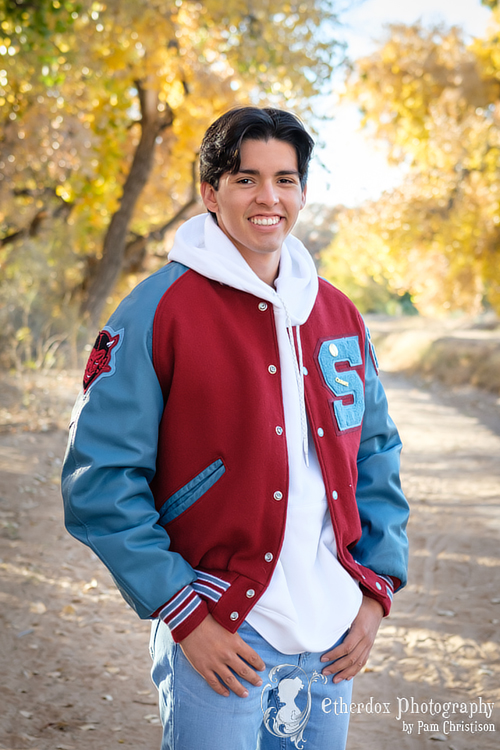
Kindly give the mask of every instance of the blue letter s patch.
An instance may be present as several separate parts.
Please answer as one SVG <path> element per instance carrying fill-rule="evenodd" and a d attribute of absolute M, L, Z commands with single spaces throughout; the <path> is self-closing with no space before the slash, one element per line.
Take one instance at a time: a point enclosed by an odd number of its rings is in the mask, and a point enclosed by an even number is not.
<path fill-rule="evenodd" d="M 343 338 L 325 341 L 321 346 L 318 355 L 318 361 L 326 383 L 337 399 L 333 402 L 334 411 L 339 430 L 343 431 L 358 427 L 362 424 L 364 412 L 364 391 L 362 379 L 354 369 L 337 371 L 337 364 L 344 361 L 348 362 L 351 367 L 362 365 L 362 359 L 358 336 L 352 336 Z M 351 402 L 345 403 L 347 396 L 353 397 Z"/>

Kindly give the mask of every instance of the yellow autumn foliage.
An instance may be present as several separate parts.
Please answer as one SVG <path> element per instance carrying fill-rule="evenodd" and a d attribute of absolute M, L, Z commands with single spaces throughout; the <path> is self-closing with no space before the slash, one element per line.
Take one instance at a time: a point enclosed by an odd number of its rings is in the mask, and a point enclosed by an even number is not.
<path fill-rule="evenodd" d="M 500 99 L 499 11 L 495 11 L 487 37 L 466 45 L 459 29 L 425 28 L 419 25 L 391 27 L 387 41 L 372 56 L 357 61 L 347 85 L 347 96 L 358 102 L 366 125 L 370 125 L 376 137 L 386 143 L 392 162 L 405 165 L 406 176 L 397 188 L 382 195 L 380 199 L 343 212 L 338 216 L 339 232 L 331 248 L 323 256 L 325 270 L 344 253 L 349 253 L 360 273 L 378 281 L 397 295 L 409 294 L 420 312 L 434 315 L 454 311 L 479 312 L 486 306 L 500 312 Z"/>
<path fill-rule="evenodd" d="M 245 103 L 285 106 L 307 116 L 310 99 L 322 89 L 339 57 L 340 46 L 336 39 L 335 12 L 337 0 L 254 0 L 250 3 L 239 0 L 102 0 L 40 0 L 36 3 L 16 3 L 0 0 L 0 273 L 3 277 L 0 304 L 0 349 L 22 325 L 34 329 L 34 341 L 43 331 L 58 329 L 64 337 L 71 318 L 78 319 L 76 301 L 84 296 L 90 272 L 101 260 L 104 235 L 118 209 L 123 189 L 139 142 L 145 117 L 152 116 L 165 122 L 156 139 L 153 168 L 132 216 L 129 236 L 146 234 L 166 221 L 184 205 L 192 191 L 192 166 L 202 134 L 210 122 L 229 107 Z M 140 108 L 139 90 L 150 92 L 150 114 Z"/>

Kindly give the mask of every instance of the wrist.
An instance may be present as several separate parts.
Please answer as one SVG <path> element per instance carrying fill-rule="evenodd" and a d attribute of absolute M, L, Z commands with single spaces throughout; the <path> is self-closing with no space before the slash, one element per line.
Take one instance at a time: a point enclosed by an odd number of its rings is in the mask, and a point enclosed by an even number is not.
<path fill-rule="evenodd" d="M 174 641 L 177 643 L 185 638 L 205 619 L 208 613 L 208 608 L 206 603 L 195 591 L 191 585 L 187 585 L 173 597 L 167 603 L 158 615 L 169 627 Z"/>

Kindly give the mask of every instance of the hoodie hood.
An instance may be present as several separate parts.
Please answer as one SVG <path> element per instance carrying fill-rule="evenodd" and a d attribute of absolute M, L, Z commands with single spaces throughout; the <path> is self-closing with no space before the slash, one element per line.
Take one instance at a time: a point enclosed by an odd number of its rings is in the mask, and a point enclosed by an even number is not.
<path fill-rule="evenodd" d="M 192 218 L 183 224 L 177 231 L 173 247 L 169 254 L 169 259 L 179 262 L 206 277 L 263 299 L 284 310 L 293 326 L 302 325 L 307 319 L 314 305 L 318 289 L 318 278 L 314 263 L 308 251 L 300 241 L 289 235 L 282 247 L 278 277 L 273 288 L 261 280 L 250 267 L 230 240 L 218 226 L 210 214 L 202 214 Z"/>

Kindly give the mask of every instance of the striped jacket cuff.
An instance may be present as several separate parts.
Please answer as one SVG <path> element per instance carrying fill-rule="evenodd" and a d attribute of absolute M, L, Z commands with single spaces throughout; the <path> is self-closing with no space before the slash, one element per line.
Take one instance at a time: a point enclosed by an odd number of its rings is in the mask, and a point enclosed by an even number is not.
<path fill-rule="evenodd" d="M 160 611 L 158 616 L 167 624 L 170 629 L 175 642 L 179 642 L 189 635 L 205 618 L 208 614 L 208 609 L 207 605 L 196 592 L 192 585 L 187 585 L 170 599 L 164 607 Z"/>
<path fill-rule="evenodd" d="M 384 612 L 384 617 L 389 615 L 393 599 L 394 593 L 401 585 L 401 581 L 395 577 L 378 574 L 376 584 L 377 591 L 361 584 L 362 593 L 374 599 L 382 605 Z"/>
<path fill-rule="evenodd" d="M 192 584 L 195 591 L 205 600 L 209 599 L 217 603 L 221 597 L 229 588 L 230 584 L 219 577 L 200 570 L 196 570 L 197 578 Z"/>

